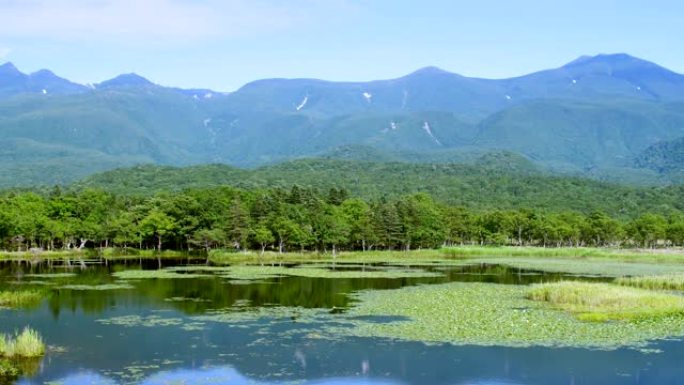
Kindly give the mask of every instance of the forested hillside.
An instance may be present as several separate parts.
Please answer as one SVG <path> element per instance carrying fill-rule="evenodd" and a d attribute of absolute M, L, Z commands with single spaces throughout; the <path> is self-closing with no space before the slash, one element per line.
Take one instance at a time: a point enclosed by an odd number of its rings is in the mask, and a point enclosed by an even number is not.
<path fill-rule="evenodd" d="M 659 173 L 668 175 L 670 179 L 678 183 L 684 182 L 684 137 L 676 140 L 656 143 L 645 150 L 636 158 L 635 163 L 637 167 L 653 170 Z"/>
<path fill-rule="evenodd" d="M 309 79 L 266 79 L 252 82 L 231 93 L 163 87 L 135 74 L 125 74 L 96 85 L 80 86 L 44 70 L 26 75 L 9 63 L 0 67 L 0 139 L 5 145 L 0 150 L 0 187 L 67 184 L 96 172 L 143 163 L 175 166 L 214 163 L 253 168 L 300 158 L 317 157 L 418 162 L 471 162 L 486 152 L 513 151 L 545 170 L 633 184 L 664 185 L 679 181 L 675 175 L 634 160 L 650 146 L 684 137 L 684 76 L 650 62 L 622 54 L 583 57 L 564 66 L 514 78 L 497 80 L 470 78 L 431 67 L 394 79 L 365 82 L 337 82 Z"/>
<path fill-rule="evenodd" d="M 555 211 L 572 210 L 588 213 L 599 209 L 617 217 L 633 217 L 647 211 L 662 213 L 684 209 L 684 186 L 660 187 L 630 187 L 579 178 L 553 176 L 540 173 L 526 160 L 514 155 L 502 153 L 483 156 L 472 164 L 423 164 L 326 160 L 300 160 L 252 170 L 242 170 L 223 165 L 196 166 L 184 168 L 145 166 L 110 171 L 87 178 L 71 187 L 72 189 L 97 188 L 119 194 L 148 196 L 161 191 L 178 192 L 188 188 L 205 188 L 225 185 L 245 189 L 281 188 L 288 190 L 294 185 L 324 191 L 333 188 L 343 188 L 353 196 L 373 200 L 396 197 L 415 192 L 426 192 L 440 202 L 467 207 L 478 210 L 498 208 L 530 208 Z"/>

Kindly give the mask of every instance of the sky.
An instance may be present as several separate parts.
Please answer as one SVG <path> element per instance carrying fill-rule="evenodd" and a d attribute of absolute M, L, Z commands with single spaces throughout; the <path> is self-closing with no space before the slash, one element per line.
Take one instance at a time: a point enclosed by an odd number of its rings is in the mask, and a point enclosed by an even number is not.
<path fill-rule="evenodd" d="M 96 83 L 123 73 L 135 72 L 161 85 L 232 91 L 252 80 L 277 77 L 297 78 L 302 77 L 342 81 L 360 81 L 400 77 L 424 66 L 435 66 L 464 75 L 488 78 L 505 78 L 560 66 L 582 55 L 623 52 L 652 61 L 684 74 L 684 51 L 681 47 L 681 38 L 684 34 L 684 2 L 675 0 L 471 0 L 38 0 L 0 0 L 0 62 L 11 61 L 25 73 L 47 68 L 61 76 L 82 83 Z"/>

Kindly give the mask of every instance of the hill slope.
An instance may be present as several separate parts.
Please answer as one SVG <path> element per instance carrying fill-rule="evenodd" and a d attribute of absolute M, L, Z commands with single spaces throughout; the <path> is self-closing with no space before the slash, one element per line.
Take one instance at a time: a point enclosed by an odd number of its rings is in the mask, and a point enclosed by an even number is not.
<path fill-rule="evenodd" d="M 634 162 L 636 167 L 648 169 L 655 171 L 666 176 L 676 183 L 680 183 L 684 182 L 684 136 L 675 140 L 659 142 L 649 147 L 637 156 Z"/>
<path fill-rule="evenodd" d="M 77 85 L 44 70 L 27 76 L 8 63 L 0 67 L 0 142 L 12 144 L 1 151 L 0 187 L 71 182 L 93 172 L 140 163 L 180 166 L 205 163 L 223 163 L 241 167 L 256 167 L 299 158 L 343 153 L 348 158 L 364 154 L 344 149 L 365 148 L 384 156 L 390 154 L 387 160 L 469 161 L 486 152 L 503 150 L 518 153 L 546 169 L 591 176 L 613 176 L 621 180 L 661 183 L 658 174 L 631 161 L 649 146 L 684 136 L 684 76 L 649 62 L 623 54 L 583 57 L 562 67 L 515 78 L 497 80 L 470 78 L 429 67 L 397 79 L 362 82 L 333 82 L 309 79 L 269 79 L 252 82 L 232 93 L 222 94 L 207 90 L 183 90 L 159 86 L 138 75 L 126 74 L 90 87 Z"/>
<path fill-rule="evenodd" d="M 684 209 L 684 203 L 681 199 L 684 187 L 650 188 L 635 188 L 578 178 L 557 177 L 538 172 L 525 160 L 509 154 L 492 154 L 481 157 L 474 164 L 428 164 L 386 163 L 334 160 L 299 160 L 251 170 L 242 170 L 223 165 L 196 166 L 184 168 L 145 166 L 115 170 L 91 176 L 70 187 L 75 189 L 90 188 L 101 188 L 122 194 L 151 194 L 161 191 L 174 191 L 197 187 L 233 186 L 248 189 L 281 187 L 288 190 L 294 185 L 314 188 L 325 191 L 333 187 L 347 189 L 354 195 L 372 199 L 377 199 L 421 191 L 427 192 L 442 201 L 477 209 L 527 207 L 554 210 L 575 210 L 585 212 L 604 210 L 614 215 L 637 214 L 644 211 L 667 212 L 673 208 Z"/>

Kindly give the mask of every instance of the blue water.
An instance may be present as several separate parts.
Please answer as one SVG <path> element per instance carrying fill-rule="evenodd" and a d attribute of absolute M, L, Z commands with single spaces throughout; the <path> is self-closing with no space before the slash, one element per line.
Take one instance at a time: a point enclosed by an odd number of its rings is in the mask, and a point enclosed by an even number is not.
<path fill-rule="evenodd" d="M 135 289 L 107 291 L 53 290 L 51 298 L 29 310 L 0 310 L 0 332 L 10 332 L 28 325 L 38 330 L 51 347 L 45 357 L 34 365 L 17 384 L 42 384 L 49 382 L 64 384 L 421 384 L 593 384 L 609 385 L 626 384 L 663 385 L 684 383 L 684 342 L 679 340 L 661 341 L 651 345 L 649 353 L 629 348 L 610 351 L 562 348 L 521 348 L 439 345 L 366 338 L 331 339 L 314 324 L 302 323 L 295 319 L 263 320 L 239 325 L 206 321 L 199 328 L 186 328 L 209 309 L 222 307 L 246 300 L 258 305 L 275 304 L 333 308 L 347 305 L 345 293 L 366 288 L 382 290 L 420 283 L 427 284 L 459 279 L 478 280 L 477 271 L 466 274 L 456 269 L 444 278 L 384 280 L 378 279 L 333 279 L 287 278 L 249 285 L 233 285 L 220 278 L 164 280 L 145 280 L 134 283 Z M 174 321 L 164 325 L 117 325 L 101 321 L 131 315 Z M 90 283 L 111 281 L 111 267 L 83 271 L 69 281 Z M 550 280 L 558 276 L 516 275 L 510 271 L 498 269 L 498 280 L 508 283 L 528 283 L 516 280 Z M 19 275 L 15 266 L 0 274 L 4 288 L 11 287 Z M 203 298 L 202 302 L 167 300 L 173 297 Z M 481 271 L 481 280 L 497 279 L 490 271 Z"/>

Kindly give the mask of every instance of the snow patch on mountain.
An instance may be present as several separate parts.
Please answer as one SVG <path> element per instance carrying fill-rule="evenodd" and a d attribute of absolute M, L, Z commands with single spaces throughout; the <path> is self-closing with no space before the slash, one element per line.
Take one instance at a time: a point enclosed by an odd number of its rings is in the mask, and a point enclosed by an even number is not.
<path fill-rule="evenodd" d="M 371 93 L 367 92 L 363 92 L 363 94 L 362 94 L 366 101 L 366 102 L 371 103 L 373 95 Z"/>
<path fill-rule="evenodd" d="M 305 107 L 308 101 L 308 95 L 306 95 L 303 99 L 296 107 L 296 111 L 300 111 L 301 109 Z"/>
<path fill-rule="evenodd" d="M 423 127 L 422 127 L 425 131 L 435 142 L 436 143 L 441 146 L 442 145 L 440 141 L 433 135 L 429 122 L 425 121 L 424 122 Z"/>

